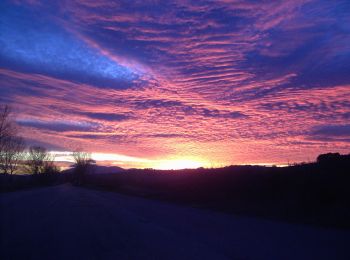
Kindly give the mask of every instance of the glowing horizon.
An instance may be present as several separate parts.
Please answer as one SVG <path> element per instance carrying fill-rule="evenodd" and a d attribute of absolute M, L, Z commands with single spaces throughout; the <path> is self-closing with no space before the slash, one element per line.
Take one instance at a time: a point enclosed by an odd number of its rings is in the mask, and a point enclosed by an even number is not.
<path fill-rule="evenodd" d="M 134 168 L 145 169 L 168 170 L 192 169 L 203 168 L 217 168 L 234 165 L 249 165 L 266 166 L 270 166 L 285 167 L 291 164 L 283 162 L 277 163 L 269 163 L 257 162 L 239 163 L 223 165 L 224 164 L 215 164 L 209 160 L 203 160 L 199 158 L 184 157 L 159 159 L 151 160 L 144 158 L 140 158 L 125 156 L 125 155 L 105 153 L 91 153 L 91 157 L 98 165 L 107 166 L 117 166 L 126 169 Z M 51 154 L 56 162 L 65 163 L 75 163 L 72 156 L 73 152 L 67 151 L 50 151 L 49 153 Z"/>

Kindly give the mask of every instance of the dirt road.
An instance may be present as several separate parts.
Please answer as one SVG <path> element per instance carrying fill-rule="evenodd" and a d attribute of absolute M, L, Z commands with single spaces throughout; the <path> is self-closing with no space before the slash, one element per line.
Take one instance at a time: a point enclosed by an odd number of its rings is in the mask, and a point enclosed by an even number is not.
<path fill-rule="evenodd" d="M 221 213 L 181 206 L 108 192 L 91 190 L 67 185 L 1 194 L 0 195 L 0 259 L 144 259 L 336 259 L 350 259 L 350 251 L 348 247 L 350 240 L 350 230 L 345 231 L 274 222 L 260 219 L 240 217 Z"/>

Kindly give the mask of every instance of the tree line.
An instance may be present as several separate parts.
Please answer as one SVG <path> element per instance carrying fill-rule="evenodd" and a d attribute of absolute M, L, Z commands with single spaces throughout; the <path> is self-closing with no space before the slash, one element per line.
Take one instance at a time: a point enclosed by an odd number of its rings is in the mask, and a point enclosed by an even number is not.
<path fill-rule="evenodd" d="M 4 174 L 9 174 L 11 175 L 19 171 L 37 175 L 38 174 L 51 174 L 58 173 L 60 170 L 54 162 L 56 157 L 46 150 L 46 148 L 38 146 L 33 146 L 27 147 L 23 138 L 19 134 L 19 129 L 12 117 L 11 108 L 7 105 L 0 105 L 0 172 Z M 71 155 L 75 163 L 74 170 L 78 184 L 81 182 L 82 176 L 88 169 L 88 168 L 93 162 L 89 153 L 80 151 L 76 151 Z"/>

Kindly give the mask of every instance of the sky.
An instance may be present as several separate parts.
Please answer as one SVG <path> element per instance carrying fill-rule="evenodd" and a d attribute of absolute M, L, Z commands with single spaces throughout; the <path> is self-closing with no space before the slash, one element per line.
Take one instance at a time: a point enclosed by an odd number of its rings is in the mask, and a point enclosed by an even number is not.
<path fill-rule="evenodd" d="M 350 153 L 350 0 L 286 0 L 282 1 L 204 0 L 180 0 L 168 1 L 154 0 L 130 1 L 84 0 L 41 1 L 37 0 L 15 1 L 1 0 L 0 8 L 0 103 L 11 105 L 22 134 L 29 145 L 40 145 L 59 154 L 79 149 L 93 153 L 94 158 L 103 163 L 128 168 L 149 168 L 216 167 L 234 164 L 283 164 L 313 161 L 319 153 L 331 152 Z"/>

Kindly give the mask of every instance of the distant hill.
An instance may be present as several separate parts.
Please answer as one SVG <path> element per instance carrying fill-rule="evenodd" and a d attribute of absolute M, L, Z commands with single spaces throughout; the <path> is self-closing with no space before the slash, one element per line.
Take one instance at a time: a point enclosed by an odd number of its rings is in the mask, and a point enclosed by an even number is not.
<path fill-rule="evenodd" d="M 97 174 L 111 174 L 118 173 L 126 171 L 126 170 L 120 167 L 116 166 L 107 166 L 97 165 L 93 165 L 92 168 L 92 173 Z M 73 172 L 73 168 L 69 168 L 69 169 L 62 171 L 62 173 L 69 173 Z"/>
<path fill-rule="evenodd" d="M 126 171 L 126 170 L 120 167 L 116 166 L 108 166 L 94 165 L 93 168 L 93 173 L 100 174 L 109 174 L 118 173 Z"/>

